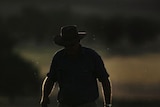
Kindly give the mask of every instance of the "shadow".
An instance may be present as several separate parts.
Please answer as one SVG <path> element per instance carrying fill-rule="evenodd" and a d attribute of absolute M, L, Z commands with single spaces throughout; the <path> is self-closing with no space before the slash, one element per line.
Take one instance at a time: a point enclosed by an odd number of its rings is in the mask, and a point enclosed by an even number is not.
<path fill-rule="evenodd" d="M 19 54 L 14 52 L 14 47 L 16 44 L 16 42 L 5 28 L 4 29 L 3 23 L 0 23 L 0 38 L 1 36 L 0 43 L 0 51 L 1 49 L 0 56 L 0 63 L 1 67 L 0 74 L 0 85 L 1 83 L 0 94 L 2 96 L 8 96 L 10 100 L 10 102 L 14 102 L 14 98 L 18 96 L 34 96 L 39 94 L 40 90 L 40 83 L 39 70 L 30 62 L 22 58 Z"/>

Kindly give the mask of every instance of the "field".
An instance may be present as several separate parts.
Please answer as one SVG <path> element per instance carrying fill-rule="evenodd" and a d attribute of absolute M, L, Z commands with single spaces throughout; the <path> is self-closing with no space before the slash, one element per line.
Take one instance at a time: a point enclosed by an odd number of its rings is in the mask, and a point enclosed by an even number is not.
<path fill-rule="evenodd" d="M 113 107 L 160 107 L 160 102 L 158 101 L 143 101 L 145 100 L 141 101 L 133 101 L 119 100 L 113 99 Z M 0 104 L 0 107 L 40 107 L 39 102 L 39 98 L 31 97 L 29 98 L 16 98 L 15 102 L 12 104 L 6 103 Z M 47 107 L 57 107 L 56 99 L 55 97 L 51 97 L 51 104 Z M 97 107 L 103 107 L 102 104 L 102 100 L 98 99 L 97 102 Z"/>
<path fill-rule="evenodd" d="M 104 61 L 106 67 L 110 75 L 110 78 L 112 82 L 113 98 L 113 107 L 160 107 L 160 85 L 159 87 L 160 80 L 159 76 L 160 74 L 159 69 L 160 71 L 160 54 L 145 54 L 134 56 L 129 56 L 121 57 L 123 56 L 106 57 L 99 51 L 100 55 L 101 54 Z M 31 46 L 32 47 L 22 48 L 18 48 L 16 51 L 26 59 L 29 60 L 35 65 L 39 68 L 41 76 L 44 77 L 48 71 L 52 57 L 54 53 L 58 48 L 54 50 L 51 49 L 51 47 L 47 48 L 46 47 L 42 48 L 35 47 Z M 0 107 L 40 107 L 39 102 L 39 97 L 34 97 L 26 98 L 22 97 L 24 98 L 16 98 L 15 103 L 10 104 L 3 100 L 2 102 L 0 99 Z M 51 101 L 52 101 L 49 107 L 56 107 L 56 98 L 52 97 Z M 98 107 L 102 107 L 102 101 L 99 99 L 97 102 Z"/>

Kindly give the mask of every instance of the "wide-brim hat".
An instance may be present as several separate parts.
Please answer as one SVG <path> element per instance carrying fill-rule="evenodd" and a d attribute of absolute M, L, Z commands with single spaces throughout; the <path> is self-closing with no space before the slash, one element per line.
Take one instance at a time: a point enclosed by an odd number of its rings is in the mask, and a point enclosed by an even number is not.
<path fill-rule="evenodd" d="M 75 25 L 69 25 L 61 27 L 60 34 L 54 37 L 54 41 L 57 45 L 64 46 L 69 46 L 73 45 L 77 43 L 83 38 L 85 37 L 86 33 L 85 31 L 79 31 L 77 30 L 77 26 Z"/>

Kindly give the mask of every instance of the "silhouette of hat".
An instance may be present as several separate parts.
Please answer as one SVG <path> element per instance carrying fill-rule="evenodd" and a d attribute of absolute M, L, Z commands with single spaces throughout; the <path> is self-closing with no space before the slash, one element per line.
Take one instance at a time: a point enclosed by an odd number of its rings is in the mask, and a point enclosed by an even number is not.
<path fill-rule="evenodd" d="M 86 33 L 85 31 L 79 31 L 77 30 L 77 26 L 75 25 L 67 25 L 69 26 L 65 26 L 61 27 L 60 34 L 60 35 L 55 36 L 54 41 L 57 45 L 64 46 L 68 46 L 73 45 L 78 42 L 83 38 L 85 38 L 83 37 L 87 34 Z"/>

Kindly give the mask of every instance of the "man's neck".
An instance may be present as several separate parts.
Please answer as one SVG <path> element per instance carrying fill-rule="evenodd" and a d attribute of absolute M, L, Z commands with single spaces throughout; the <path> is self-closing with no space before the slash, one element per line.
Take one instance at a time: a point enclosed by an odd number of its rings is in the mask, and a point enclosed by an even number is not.
<path fill-rule="evenodd" d="M 81 50 L 81 45 L 80 44 L 76 44 L 76 45 L 70 48 L 66 48 L 66 53 L 69 55 L 73 55 L 74 56 L 79 55 L 79 54 Z"/>

